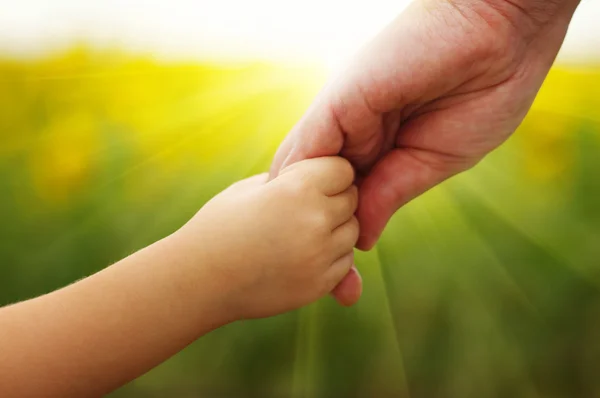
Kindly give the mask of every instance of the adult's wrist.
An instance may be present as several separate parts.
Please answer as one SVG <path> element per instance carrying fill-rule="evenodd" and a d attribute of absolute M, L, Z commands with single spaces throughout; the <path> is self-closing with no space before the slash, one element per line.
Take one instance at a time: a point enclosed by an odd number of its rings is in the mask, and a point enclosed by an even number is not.
<path fill-rule="evenodd" d="M 485 20 L 489 26 L 500 32 L 504 31 L 503 26 L 518 36 L 526 40 L 533 37 L 537 37 L 542 31 L 549 27 L 562 27 L 566 29 L 581 0 L 425 0 L 433 3 L 440 2 L 449 4 L 467 18 L 471 17 Z"/>
<path fill-rule="evenodd" d="M 473 2 L 481 2 L 495 9 L 513 21 L 517 21 L 526 19 L 535 24 L 542 25 L 564 16 L 571 17 L 581 0 L 473 0 Z"/>

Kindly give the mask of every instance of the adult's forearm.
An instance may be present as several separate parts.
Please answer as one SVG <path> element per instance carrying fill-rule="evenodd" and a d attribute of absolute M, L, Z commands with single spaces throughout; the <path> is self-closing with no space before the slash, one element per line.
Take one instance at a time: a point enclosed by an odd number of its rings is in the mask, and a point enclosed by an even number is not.
<path fill-rule="evenodd" d="M 525 18 L 531 21 L 535 24 L 544 24 L 558 17 L 565 16 L 571 17 L 581 0 L 474 0 L 472 1 L 485 3 L 493 7 L 503 13 L 508 17 L 512 19 L 517 20 Z"/>
<path fill-rule="evenodd" d="M 531 30 L 533 33 L 541 27 L 555 21 L 563 21 L 568 23 L 579 4 L 581 0 L 423 0 L 425 1 L 450 3 L 463 10 L 468 9 L 476 12 L 481 16 L 494 18 L 495 16 L 500 15 L 510 22 L 513 26 L 525 34 Z"/>

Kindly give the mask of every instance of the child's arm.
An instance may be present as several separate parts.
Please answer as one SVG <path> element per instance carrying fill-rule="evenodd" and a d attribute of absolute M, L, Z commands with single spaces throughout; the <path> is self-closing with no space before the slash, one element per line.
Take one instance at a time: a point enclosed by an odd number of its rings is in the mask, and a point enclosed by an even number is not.
<path fill-rule="evenodd" d="M 54 293 L 0 310 L 0 396 L 13 397 L 43 397 L 100 396 L 137 377 L 180 350 L 200 336 L 231 320 L 217 289 L 227 287 L 218 285 L 210 275 L 210 268 L 186 260 L 185 254 L 177 249 L 177 239 L 170 237 L 152 245 L 97 274 Z"/>
<path fill-rule="evenodd" d="M 304 306 L 330 292 L 353 265 L 352 249 L 358 237 L 358 227 L 354 216 L 357 198 L 351 167 L 340 158 L 322 158 L 298 163 L 268 184 L 263 175 L 236 184 L 212 200 L 182 229 L 95 275 L 48 295 L 0 309 L 0 397 L 85 397 L 100 396 L 117 388 L 144 373 L 176 353 L 201 336 L 216 328 L 239 319 L 270 316 Z"/>

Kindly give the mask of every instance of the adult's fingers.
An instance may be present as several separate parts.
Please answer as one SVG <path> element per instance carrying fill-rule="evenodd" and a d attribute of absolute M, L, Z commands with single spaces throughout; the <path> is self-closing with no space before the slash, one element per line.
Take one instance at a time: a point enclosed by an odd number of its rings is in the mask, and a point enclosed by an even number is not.
<path fill-rule="evenodd" d="M 322 93 L 318 96 L 302 118 L 294 127 L 282 143 L 278 150 L 272 163 L 270 174 L 271 179 L 275 178 L 286 167 L 303 160 L 321 157 L 338 155 L 342 149 L 344 142 L 344 137 L 342 132 L 333 115 L 329 101 L 329 97 L 328 88 L 325 88 Z"/>
<path fill-rule="evenodd" d="M 285 163 L 287 158 L 290 154 L 294 145 L 295 136 L 291 133 L 289 133 L 280 145 L 278 149 L 272 162 L 271 167 L 269 173 L 269 181 L 277 177 L 282 169 L 283 164 Z"/>
<path fill-rule="evenodd" d="M 361 226 L 361 233 L 356 247 L 362 250 L 369 250 L 374 246 L 389 220 L 398 209 L 410 201 L 451 176 L 455 173 L 452 167 L 436 154 L 419 150 L 403 148 L 391 151 L 379 162 L 375 166 L 367 177 L 362 181 L 357 216 Z"/>

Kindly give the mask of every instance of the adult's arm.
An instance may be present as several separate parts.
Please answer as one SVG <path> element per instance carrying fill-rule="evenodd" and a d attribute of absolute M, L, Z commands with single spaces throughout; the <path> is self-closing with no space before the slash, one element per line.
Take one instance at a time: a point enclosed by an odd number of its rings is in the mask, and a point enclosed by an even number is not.
<path fill-rule="evenodd" d="M 304 116 L 284 140 L 273 162 L 270 176 L 275 176 L 285 166 L 306 158 L 340 154 L 352 162 L 360 177 L 360 203 L 357 215 L 361 225 L 361 236 L 357 247 L 366 251 L 373 247 L 392 215 L 406 203 L 449 178 L 474 166 L 487 154 L 506 140 L 522 122 L 558 53 L 579 0 L 415 0 L 402 14 L 363 49 L 343 73 L 325 87 Z M 343 304 L 352 304 L 360 296 L 360 280 L 353 272 L 333 293 Z"/>

